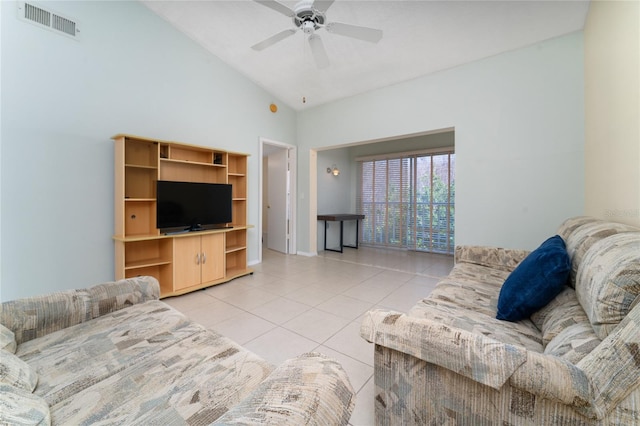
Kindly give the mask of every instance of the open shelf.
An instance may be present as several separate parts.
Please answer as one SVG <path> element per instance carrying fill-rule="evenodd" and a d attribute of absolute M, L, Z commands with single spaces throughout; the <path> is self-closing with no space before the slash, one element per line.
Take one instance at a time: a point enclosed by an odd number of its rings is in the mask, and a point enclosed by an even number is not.
<path fill-rule="evenodd" d="M 131 138 L 125 146 L 124 159 L 125 164 L 129 166 L 145 166 L 155 168 L 158 166 L 158 144 L 154 141 Z"/>
<path fill-rule="evenodd" d="M 149 235 L 156 235 L 160 233 L 156 227 L 156 199 L 126 199 L 124 204 L 124 232 L 126 236 Z"/>
<path fill-rule="evenodd" d="M 203 163 L 171 160 L 161 160 L 160 177 L 161 180 L 213 183 L 226 183 L 226 166 Z"/>
<path fill-rule="evenodd" d="M 246 155 L 242 154 L 229 153 L 227 161 L 228 167 L 228 171 L 230 175 L 245 176 L 247 172 L 247 166 Z"/>

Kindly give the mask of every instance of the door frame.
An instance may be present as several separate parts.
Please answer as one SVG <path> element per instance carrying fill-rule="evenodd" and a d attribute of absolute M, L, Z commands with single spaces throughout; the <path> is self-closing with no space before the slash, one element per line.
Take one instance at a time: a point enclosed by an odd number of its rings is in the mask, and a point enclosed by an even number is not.
<path fill-rule="evenodd" d="M 262 263 L 262 252 L 263 246 L 262 242 L 263 228 L 263 185 L 264 163 L 263 158 L 266 144 L 289 151 L 289 196 L 288 200 L 290 220 L 289 225 L 289 237 L 288 254 L 296 254 L 297 250 L 296 225 L 297 221 L 297 200 L 296 196 L 297 168 L 297 146 L 261 137 L 259 139 L 259 183 L 258 187 L 259 195 L 259 201 L 258 205 L 259 209 L 258 215 L 259 219 L 258 224 L 258 240 L 259 244 L 258 257 L 258 263 Z M 282 190 L 286 191 L 286 187 Z"/>

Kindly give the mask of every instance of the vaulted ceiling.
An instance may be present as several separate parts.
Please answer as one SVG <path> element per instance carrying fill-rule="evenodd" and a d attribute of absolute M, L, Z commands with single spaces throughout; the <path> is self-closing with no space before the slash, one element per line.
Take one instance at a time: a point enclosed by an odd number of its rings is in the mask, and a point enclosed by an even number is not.
<path fill-rule="evenodd" d="M 337 0 L 327 3 L 326 22 L 339 22 L 379 29 L 383 32 L 382 40 L 374 43 L 331 33 L 321 26 L 314 33 L 321 38 L 330 65 L 319 69 L 316 65 L 307 37 L 301 30 L 260 51 L 250 47 L 284 30 L 296 28 L 291 17 L 253 0 L 167 1 L 144 0 L 144 4 L 217 57 L 297 111 L 390 85 L 526 46 L 583 29 L 590 1 L 578 0 L 529 1 L 525 0 L 494 1 L 476 0 L 399 0 L 367 1 Z M 297 1 L 282 0 L 282 4 L 291 9 L 295 8 Z"/>

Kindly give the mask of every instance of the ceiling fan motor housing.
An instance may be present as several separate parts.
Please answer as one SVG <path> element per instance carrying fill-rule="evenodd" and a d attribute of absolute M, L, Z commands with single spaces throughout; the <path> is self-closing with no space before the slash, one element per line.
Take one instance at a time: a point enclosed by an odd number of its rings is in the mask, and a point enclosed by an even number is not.
<path fill-rule="evenodd" d="M 325 21 L 325 15 L 313 7 L 313 1 L 303 0 L 296 5 L 294 9 L 293 23 L 298 27 L 302 29 L 305 34 L 313 34 L 314 31 L 324 25 Z"/>

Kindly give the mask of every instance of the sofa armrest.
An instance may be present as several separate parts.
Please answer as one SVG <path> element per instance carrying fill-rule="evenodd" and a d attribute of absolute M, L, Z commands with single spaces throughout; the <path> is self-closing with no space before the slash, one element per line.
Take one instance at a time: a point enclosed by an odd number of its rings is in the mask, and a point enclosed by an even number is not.
<path fill-rule="evenodd" d="M 369 342 L 403 352 L 430 363 L 443 367 L 498 390 L 509 378 L 517 368 L 527 360 L 527 352 L 525 348 L 503 343 L 480 334 L 476 334 L 427 319 L 411 317 L 400 313 L 375 309 L 366 313 L 361 328 L 361 336 Z"/>
<path fill-rule="evenodd" d="M 640 387 L 640 303 L 634 307 L 613 331 L 595 348 L 590 353 L 577 363 L 577 367 L 581 368 L 590 379 L 594 400 L 594 405 L 597 416 L 601 418 L 607 414 L 631 393 Z M 635 301 L 640 302 L 640 298 Z"/>
<path fill-rule="evenodd" d="M 160 290 L 159 283 L 156 278 L 149 276 L 138 277 L 100 284 L 87 289 L 90 299 L 91 304 L 90 311 L 91 318 L 95 318 L 126 307 L 152 300 L 158 300 L 160 295 Z"/>
<path fill-rule="evenodd" d="M 286 361 L 274 370 L 252 393 L 213 423 L 223 425 L 344 425 L 348 424 L 355 402 L 355 393 L 345 372 L 337 362 L 317 353 L 308 353 Z"/>
<path fill-rule="evenodd" d="M 507 249 L 495 247 L 485 246 L 462 245 L 455 248 L 455 263 L 470 263 L 493 268 L 509 272 L 513 271 L 516 267 L 530 252 L 526 250 Z"/>
<path fill-rule="evenodd" d="M 526 362 L 514 372 L 509 381 L 512 386 L 543 398 L 572 406 L 589 418 L 596 418 L 597 416 L 593 408 L 592 388 L 587 374 L 581 369 L 561 358 L 540 353 L 528 351 Z"/>
<path fill-rule="evenodd" d="M 159 285 L 156 279 L 152 277 L 140 277 L 102 284 L 86 289 L 68 290 L 44 295 L 25 298 L 4 302 L 0 306 L 0 323 L 13 332 L 18 345 L 25 342 L 86 321 L 115 310 L 138 303 L 159 298 Z"/>
<path fill-rule="evenodd" d="M 16 343 L 19 345 L 25 342 L 80 323 L 90 319 L 90 305 L 88 293 L 84 290 L 68 290 L 49 294 L 19 299 L 1 303 L 0 308 L 0 322 L 14 333 Z"/>
<path fill-rule="evenodd" d="M 366 313 L 361 329 L 361 335 L 368 341 L 412 356 L 427 362 L 450 370 L 475 381 L 499 390 L 507 382 L 514 387 L 546 399 L 573 406 L 584 415 L 591 418 L 600 418 L 604 414 L 594 407 L 593 392 L 589 376 L 580 368 L 560 358 L 526 350 L 525 348 L 502 343 L 490 338 L 447 326 L 430 320 L 409 317 L 403 314 L 379 310 Z"/>

